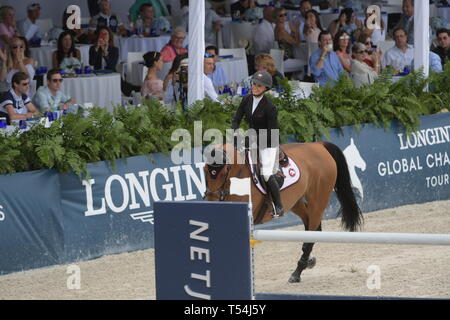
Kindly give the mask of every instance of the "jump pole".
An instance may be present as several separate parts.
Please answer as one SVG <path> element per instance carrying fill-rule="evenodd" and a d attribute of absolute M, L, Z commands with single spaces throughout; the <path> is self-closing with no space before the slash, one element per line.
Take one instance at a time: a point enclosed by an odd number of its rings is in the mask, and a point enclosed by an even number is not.
<path fill-rule="evenodd" d="M 446 234 L 419 234 L 397 233 L 374 233 L 352 232 L 328 232 L 306 231 L 288 231 L 266 230 L 255 230 L 253 233 L 253 239 L 261 241 L 303 242 L 311 243 L 316 242 L 347 243 L 385 244 L 419 245 L 450 245 L 450 235 Z"/>

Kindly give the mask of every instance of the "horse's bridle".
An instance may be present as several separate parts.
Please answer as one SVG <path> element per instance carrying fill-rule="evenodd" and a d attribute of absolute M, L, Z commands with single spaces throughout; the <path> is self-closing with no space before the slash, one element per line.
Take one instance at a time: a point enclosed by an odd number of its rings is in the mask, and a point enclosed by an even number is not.
<path fill-rule="evenodd" d="M 225 168 L 226 168 L 227 172 L 223 183 L 219 189 L 215 191 L 210 190 L 207 183 L 207 179 L 206 182 L 206 190 L 204 195 L 203 200 L 208 196 L 210 195 L 214 195 L 218 197 L 219 201 L 224 201 L 227 196 L 229 196 L 230 192 L 230 184 L 226 182 L 229 182 L 229 176 L 231 172 L 231 167 L 230 163 L 225 165 L 220 167 L 221 168 L 214 169 L 212 170 L 216 170 L 217 174 Z"/>

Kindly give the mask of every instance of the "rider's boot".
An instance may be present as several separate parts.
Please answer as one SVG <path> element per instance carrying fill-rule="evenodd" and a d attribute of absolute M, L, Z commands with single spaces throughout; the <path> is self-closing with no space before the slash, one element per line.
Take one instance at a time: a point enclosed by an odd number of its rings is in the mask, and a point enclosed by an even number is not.
<path fill-rule="evenodd" d="M 283 216 L 284 212 L 282 205 L 281 200 L 280 192 L 278 183 L 276 180 L 275 175 L 271 175 L 268 181 L 267 182 L 268 191 L 270 192 L 275 207 L 273 217 L 279 217 Z"/>

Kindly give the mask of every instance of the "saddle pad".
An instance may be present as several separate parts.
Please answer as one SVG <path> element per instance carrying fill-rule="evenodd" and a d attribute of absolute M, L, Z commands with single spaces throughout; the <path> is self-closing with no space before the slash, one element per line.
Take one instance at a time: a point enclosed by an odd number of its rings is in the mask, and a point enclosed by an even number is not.
<path fill-rule="evenodd" d="M 283 173 L 285 177 L 284 182 L 280 190 L 281 191 L 286 188 L 299 181 L 301 174 L 300 170 L 295 162 L 288 156 L 289 162 L 288 166 L 281 167 Z M 249 165 L 252 174 L 252 178 L 253 182 L 262 193 L 266 195 L 266 190 L 262 186 L 259 180 L 258 176 L 254 171 L 254 167 L 251 165 Z M 253 163 L 249 152 L 248 157 L 250 164 Z"/>

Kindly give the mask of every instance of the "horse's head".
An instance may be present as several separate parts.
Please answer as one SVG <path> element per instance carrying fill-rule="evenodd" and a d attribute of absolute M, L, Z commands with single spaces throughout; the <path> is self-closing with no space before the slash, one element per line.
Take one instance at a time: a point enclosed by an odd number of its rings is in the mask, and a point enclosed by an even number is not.
<path fill-rule="evenodd" d="M 215 146 L 206 157 L 206 162 L 204 170 L 206 181 L 206 187 L 205 198 L 209 201 L 226 201 L 226 199 L 229 195 L 230 182 L 230 178 L 236 176 L 236 172 L 238 165 L 243 158 L 239 155 L 231 145 L 224 144 L 226 145 Z"/>

